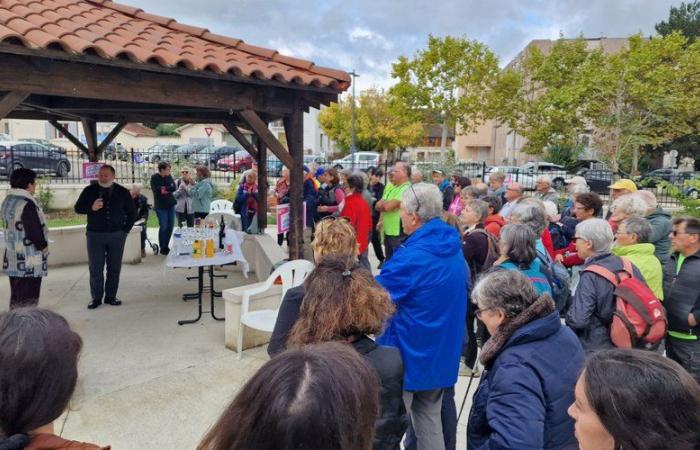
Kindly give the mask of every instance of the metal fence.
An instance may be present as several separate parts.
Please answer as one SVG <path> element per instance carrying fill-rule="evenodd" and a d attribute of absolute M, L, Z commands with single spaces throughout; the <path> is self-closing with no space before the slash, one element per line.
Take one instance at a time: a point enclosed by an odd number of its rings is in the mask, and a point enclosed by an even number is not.
<path fill-rule="evenodd" d="M 219 183 L 230 183 L 239 178 L 243 172 L 257 166 L 255 160 L 243 150 L 232 147 L 212 147 L 198 148 L 194 146 L 161 146 L 160 151 L 112 147 L 104 152 L 100 161 L 114 166 L 118 181 L 125 184 L 134 183 L 147 184 L 161 161 L 171 162 L 173 175 L 176 179 L 183 167 L 192 168 L 202 165 L 210 169 L 212 181 Z M 492 168 L 483 163 L 461 162 L 447 164 L 436 161 L 416 161 L 410 163 L 413 171 L 420 171 L 425 182 L 431 182 L 433 169 L 442 170 L 447 176 L 460 175 L 475 181 L 481 180 L 488 183 L 490 175 L 494 170 L 504 173 L 507 182 L 519 182 L 528 193 L 534 191 L 537 179 L 541 176 L 548 176 L 557 190 L 564 191 L 565 180 L 575 175 L 583 176 L 593 191 L 598 193 L 607 201 L 609 186 L 617 176 L 613 176 L 608 169 L 584 169 L 576 173 L 545 167 L 534 168 L 508 167 Z M 11 171 L 20 167 L 33 169 L 42 176 L 42 182 L 49 184 L 83 184 L 82 164 L 88 161 L 86 155 L 73 150 L 53 149 L 29 143 L 16 142 L 12 144 L 0 142 L 0 185 L 7 183 Z M 304 164 L 314 169 L 319 167 L 368 171 L 381 168 L 386 183 L 392 162 L 382 160 L 361 160 L 347 163 L 347 159 L 330 160 L 313 155 L 304 155 Z M 653 191 L 662 207 L 672 208 L 679 206 L 678 201 L 662 188 L 647 185 L 644 189 Z M 279 159 L 270 154 L 266 161 L 268 177 L 274 179 L 281 175 L 283 165 Z M 678 181 L 677 185 L 683 190 L 683 181 Z"/>

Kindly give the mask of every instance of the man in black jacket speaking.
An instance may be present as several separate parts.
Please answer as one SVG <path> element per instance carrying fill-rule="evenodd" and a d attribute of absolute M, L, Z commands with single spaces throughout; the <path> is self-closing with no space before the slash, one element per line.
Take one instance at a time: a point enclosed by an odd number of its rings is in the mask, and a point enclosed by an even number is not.
<path fill-rule="evenodd" d="M 116 297 L 118 288 L 124 248 L 126 238 L 134 223 L 136 215 L 135 206 L 128 190 L 124 187 L 114 182 L 116 172 L 112 166 L 104 165 L 99 170 L 98 183 L 89 185 L 83 190 L 74 207 L 76 214 L 87 214 L 87 244 L 90 280 L 90 286 L 92 301 L 88 304 L 88 309 L 94 309 L 102 304 L 103 294 L 105 303 L 116 306 L 121 305 L 121 301 Z M 107 268 L 106 283 L 104 274 L 105 262 Z"/>

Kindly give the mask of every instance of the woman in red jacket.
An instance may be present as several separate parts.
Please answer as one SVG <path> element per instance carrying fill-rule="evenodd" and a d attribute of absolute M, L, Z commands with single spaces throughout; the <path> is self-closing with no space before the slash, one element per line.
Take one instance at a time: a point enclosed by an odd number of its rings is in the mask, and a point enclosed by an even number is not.
<path fill-rule="evenodd" d="M 345 193 L 344 206 L 339 216 L 346 217 L 350 222 L 355 230 L 359 249 L 359 263 L 364 267 L 371 272 L 367 251 L 368 247 L 369 239 L 372 229 L 372 219 L 371 212 L 367 203 L 362 196 L 364 185 L 364 179 L 359 175 L 352 174 L 347 180 L 343 187 Z"/>

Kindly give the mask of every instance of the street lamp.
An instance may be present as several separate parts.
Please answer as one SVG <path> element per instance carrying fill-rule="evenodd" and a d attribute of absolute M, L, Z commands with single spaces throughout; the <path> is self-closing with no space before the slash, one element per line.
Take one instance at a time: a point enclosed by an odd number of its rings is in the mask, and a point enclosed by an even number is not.
<path fill-rule="evenodd" d="M 352 77 L 352 92 L 351 115 L 351 154 L 354 154 L 356 151 L 356 136 L 355 125 L 356 121 L 355 106 L 355 79 L 360 76 L 354 72 L 356 71 L 353 68 L 353 71 L 349 73 Z M 354 164 L 354 157 L 353 159 L 353 166 Z"/>

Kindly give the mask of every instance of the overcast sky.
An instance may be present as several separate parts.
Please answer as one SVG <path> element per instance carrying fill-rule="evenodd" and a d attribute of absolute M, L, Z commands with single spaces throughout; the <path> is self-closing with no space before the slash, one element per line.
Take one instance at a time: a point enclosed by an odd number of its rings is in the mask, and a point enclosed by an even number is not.
<path fill-rule="evenodd" d="M 242 39 L 249 43 L 276 49 L 282 53 L 311 60 L 320 65 L 351 71 L 355 69 L 359 75 L 356 86 L 361 90 L 371 86 L 386 87 L 391 85 L 391 65 L 399 55 L 410 56 L 426 45 L 428 34 L 462 36 L 484 42 L 497 54 L 503 66 L 533 39 L 555 39 L 562 33 L 569 38 L 582 34 L 587 37 L 621 37 L 640 32 L 646 35 L 654 34 L 654 24 L 668 17 L 669 7 L 681 1 L 659 0 L 436 0 L 429 1 L 407 0 L 223 0 L 122 0 L 148 12 L 173 17 L 179 22 L 208 28 L 212 32 Z"/>

